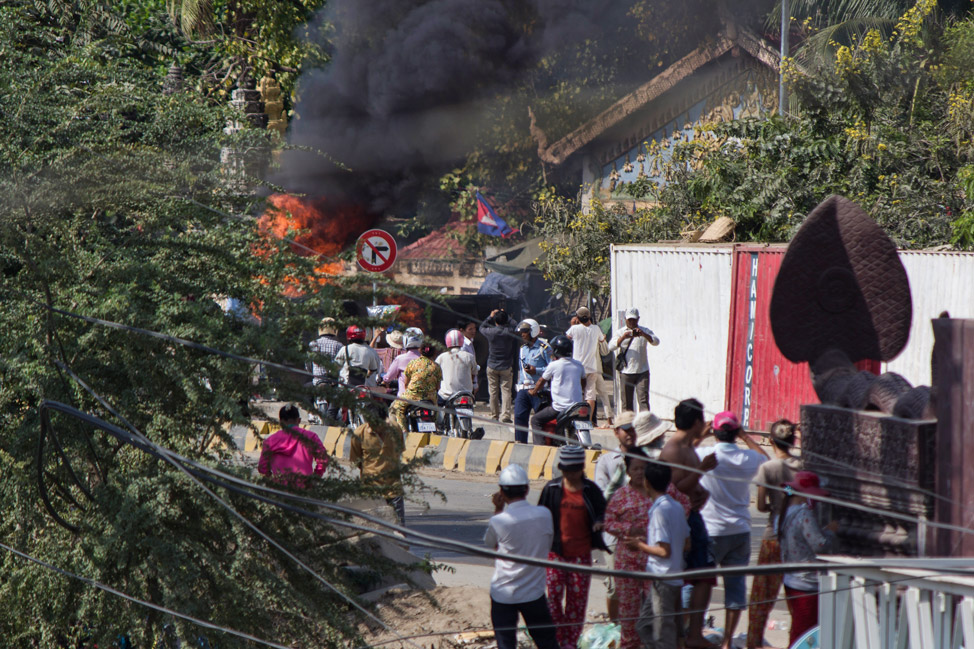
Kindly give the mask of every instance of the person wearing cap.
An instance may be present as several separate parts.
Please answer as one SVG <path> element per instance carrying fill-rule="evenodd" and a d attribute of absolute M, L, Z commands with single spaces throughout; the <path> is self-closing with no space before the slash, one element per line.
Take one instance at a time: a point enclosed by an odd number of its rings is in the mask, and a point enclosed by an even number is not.
<path fill-rule="evenodd" d="M 704 419 L 704 406 L 699 400 L 691 398 L 680 402 L 674 409 L 674 424 L 676 429 L 666 442 L 660 452 L 659 459 L 672 465 L 672 478 L 666 493 L 682 506 L 690 531 L 690 546 L 685 555 L 687 570 L 714 567 L 707 528 L 700 511 L 709 497 L 709 492 L 700 485 L 701 473 L 713 470 L 718 464 L 713 454 L 701 460 L 696 451 L 697 446 L 709 433 L 709 428 Z M 689 609 L 685 646 L 692 649 L 713 646 L 702 634 L 705 614 L 709 605 L 712 588 L 716 581 L 713 577 L 688 581 L 685 590 L 689 590 L 689 600 L 684 607 Z"/>
<path fill-rule="evenodd" d="M 640 411 L 650 411 L 649 396 L 650 374 L 647 353 L 647 345 L 659 346 L 660 339 L 649 329 L 638 324 L 640 315 L 637 308 L 628 308 L 625 314 L 626 326 L 615 332 L 608 346 L 609 352 L 616 351 L 616 367 L 619 371 L 622 382 L 623 409 L 636 411 L 636 406 L 633 402 L 634 393 Z"/>
<path fill-rule="evenodd" d="M 498 649 L 517 649 L 516 629 L 519 615 L 522 617 L 530 635 L 538 649 L 559 649 L 555 630 L 545 594 L 545 568 L 497 558 L 490 587 L 491 617 Z M 499 477 L 499 490 L 492 495 L 494 514 L 489 521 L 484 540 L 486 547 L 502 553 L 545 559 L 551 546 L 554 531 L 551 513 L 547 508 L 529 504 L 526 499 L 530 487 L 527 474 L 521 466 L 512 464 L 504 468 Z"/>
<path fill-rule="evenodd" d="M 710 547 L 714 562 L 721 567 L 746 566 L 750 560 L 751 547 L 750 484 L 762 464 L 768 460 L 767 454 L 742 428 L 736 415 L 728 410 L 717 414 L 713 422 L 713 433 L 717 441 L 713 447 L 697 449 L 701 460 L 712 454 L 718 465 L 700 479 L 700 485 L 711 493 L 701 512 L 710 538 Z M 725 623 L 721 648 L 729 649 L 742 612 L 747 606 L 746 580 L 744 575 L 723 576 L 725 595 Z M 748 447 L 742 450 L 737 444 L 739 439 Z"/>
<path fill-rule="evenodd" d="M 829 492 L 821 487 L 819 476 L 811 471 L 798 471 L 791 481 L 784 483 L 785 495 L 778 518 L 778 534 L 782 555 L 782 563 L 814 562 L 817 554 L 829 552 L 834 544 L 838 521 L 833 521 L 824 528 L 820 527 L 813 510 L 814 496 L 828 496 Z M 783 578 L 789 612 L 792 618 L 789 645 L 793 644 L 807 631 L 818 624 L 819 577 L 816 571 L 788 572 Z"/>
<path fill-rule="evenodd" d="M 530 392 L 551 361 L 551 351 L 547 341 L 539 337 L 540 333 L 540 325 L 534 319 L 526 319 L 517 326 L 517 331 L 523 342 L 519 352 L 519 371 L 514 404 L 515 442 L 527 443 L 529 418 L 532 412 L 537 413 L 540 409 L 540 397 L 531 395 Z"/>
<path fill-rule="evenodd" d="M 415 331 L 408 331 L 403 337 L 403 344 L 405 351 L 394 359 L 388 369 L 383 376 L 383 384 L 390 386 L 393 382 L 397 382 L 397 397 L 401 398 L 405 390 L 405 382 L 402 378 L 402 374 L 411 361 L 418 359 L 421 355 L 420 352 L 423 342 L 423 334 Z"/>
<path fill-rule="evenodd" d="M 508 313 L 503 309 L 494 309 L 480 326 L 480 331 L 488 341 L 487 379 L 488 383 L 490 415 L 492 419 L 509 423 L 513 422 L 512 394 L 513 390 L 513 360 L 516 354 L 520 339 L 515 332 Z"/>
<path fill-rule="evenodd" d="M 321 322 L 318 329 L 319 337 L 309 343 L 309 348 L 312 354 L 311 367 L 313 377 L 312 382 L 313 388 L 326 383 L 330 374 L 327 364 L 334 363 L 337 355 L 342 346 L 337 337 L 337 331 L 334 318 L 324 317 Z M 315 402 L 317 413 L 325 413 L 329 420 L 337 423 L 339 412 L 338 405 L 330 405 L 325 398 L 316 397 Z M 320 414 L 310 414 L 309 418 L 314 423 L 320 422 Z"/>
<path fill-rule="evenodd" d="M 591 311 L 586 307 L 581 307 L 574 312 L 578 322 L 570 327 L 565 334 L 573 343 L 573 358 L 578 361 L 584 366 L 586 374 L 585 381 L 585 398 L 591 409 L 593 424 L 596 420 L 596 397 L 601 398 L 608 423 L 611 427 L 614 417 L 614 413 L 602 371 L 602 363 L 599 349 L 600 343 L 605 343 L 605 337 L 600 327 L 591 321 Z"/>
<path fill-rule="evenodd" d="M 757 565 L 763 565 L 780 563 L 781 549 L 778 541 L 776 521 L 785 496 L 783 491 L 771 487 L 792 481 L 801 467 L 801 458 L 792 455 L 796 436 L 796 425 L 785 418 L 773 423 L 770 429 L 770 437 L 775 457 L 761 465 L 755 478 L 757 486 L 756 506 L 758 510 L 768 514 L 768 522 L 762 540 Z M 747 649 L 755 649 L 765 646 L 764 633 L 768 618 L 780 590 L 783 578 L 782 574 L 760 574 L 753 577 L 748 610 L 748 620 Z"/>
<path fill-rule="evenodd" d="M 592 565 L 591 553 L 593 549 L 607 551 L 601 532 L 603 525 L 606 503 L 601 491 L 595 483 L 584 477 L 585 451 L 581 446 L 562 446 L 558 452 L 558 467 L 563 476 L 549 481 L 542 490 L 538 504 L 550 510 L 554 527 L 554 534 L 548 558 L 553 561 L 585 565 Z M 561 649 L 576 649 L 585 619 L 591 575 L 548 567 L 547 576 L 548 603 Z"/>
<path fill-rule="evenodd" d="M 644 536 L 648 523 L 648 514 L 653 503 L 646 488 L 644 472 L 650 460 L 642 449 L 630 444 L 626 447 L 625 455 L 621 455 L 622 467 L 628 482 L 618 488 L 608 499 L 605 517 L 605 536 L 612 539 L 611 546 L 613 551 L 610 569 L 635 571 L 642 571 L 645 567 L 645 555 L 629 548 L 625 542 L 626 538 L 632 536 Z M 636 631 L 636 624 L 645 589 L 645 582 L 635 579 L 619 577 L 612 580 L 615 603 L 610 609 L 610 619 L 614 608 L 621 627 L 621 649 L 638 649 L 640 641 Z M 618 431 L 619 420 L 625 419 L 628 412 L 622 412 L 616 422 Z"/>

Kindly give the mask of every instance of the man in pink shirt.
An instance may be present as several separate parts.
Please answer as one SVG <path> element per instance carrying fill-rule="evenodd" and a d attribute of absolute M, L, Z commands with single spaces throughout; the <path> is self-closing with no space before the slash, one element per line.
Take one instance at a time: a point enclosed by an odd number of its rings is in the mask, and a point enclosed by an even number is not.
<path fill-rule="evenodd" d="M 329 458 L 321 441 L 315 433 L 298 427 L 300 420 L 300 413 L 296 405 L 290 404 L 280 408 L 279 419 L 282 429 L 271 435 L 263 442 L 262 451 L 258 464 L 258 471 L 264 475 L 274 475 L 283 477 L 323 475 L 327 466 Z"/>

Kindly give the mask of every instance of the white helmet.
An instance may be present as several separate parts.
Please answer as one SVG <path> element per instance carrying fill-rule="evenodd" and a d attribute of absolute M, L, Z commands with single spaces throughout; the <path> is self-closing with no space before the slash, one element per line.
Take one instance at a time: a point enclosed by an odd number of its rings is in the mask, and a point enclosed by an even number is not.
<path fill-rule="evenodd" d="M 540 325 L 536 320 L 528 318 L 521 321 L 517 328 L 518 332 L 529 329 L 531 338 L 537 338 L 540 333 Z"/>
<path fill-rule="evenodd" d="M 521 486 L 525 486 L 529 485 L 529 479 L 527 473 L 520 465 L 514 464 L 510 464 L 501 471 L 499 478 L 499 485 L 502 487 Z"/>
<path fill-rule="evenodd" d="M 415 330 L 409 329 L 403 338 L 403 347 L 406 349 L 417 349 L 421 347 L 424 339 L 422 333 L 416 334 Z"/>

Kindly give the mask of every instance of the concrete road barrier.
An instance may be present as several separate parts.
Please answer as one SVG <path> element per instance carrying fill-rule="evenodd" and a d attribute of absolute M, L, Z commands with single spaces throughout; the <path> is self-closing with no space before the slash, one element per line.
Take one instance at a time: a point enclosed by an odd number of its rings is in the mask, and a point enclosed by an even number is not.
<path fill-rule="evenodd" d="M 480 473 L 491 475 L 498 471 L 507 448 L 511 443 L 498 440 L 470 440 L 466 446 L 458 461 L 458 468 L 461 472 Z"/>
<path fill-rule="evenodd" d="M 596 464 L 598 458 L 603 451 L 596 449 L 586 449 L 585 453 L 586 457 L 585 464 L 585 476 L 594 481 Z M 548 479 L 560 477 L 562 473 L 557 466 L 557 452 L 554 452 L 549 461 L 545 466 L 544 471 L 544 476 Z"/>
<path fill-rule="evenodd" d="M 557 455 L 557 449 L 554 447 L 537 445 L 539 446 L 534 446 L 531 454 L 527 471 L 529 479 L 534 480 L 541 478 L 544 474 L 545 467 L 551 460 L 551 458 Z"/>
<path fill-rule="evenodd" d="M 444 454 L 446 447 L 446 437 L 436 434 L 429 434 L 429 438 L 428 442 L 420 451 L 424 457 L 430 457 L 430 466 L 442 466 L 444 461 Z"/>
<path fill-rule="evenodd" d="M 262 440 L 271 434 L 270 426 L 269 422 L 260 420 L 252 420 L 251 427 L 248 431 L 244 443 L 244 451 L 247 452 L 260 450 L 262 446 Z"/>
<path fill-rule="evenodd" d="M 511 464 L 515 464 L 521 466 L 527 473 L 530 463 L 531 455 L 535 447 L 534 445 L 518 443 L 509 443 L 502 458 L 501 465 L 501 469 Z"/>
<path fill-rule="evenodd" d="M 348 429 L 340 428 L 340 433 L 336 443 L 334 457 L 347 460 L 350 456 L 351 450 L 351 443 L 353 435 Z"/>
<path fill-rule="evenodd" d="M 443 468 L 447 470 L 451 470 L 456 469 L 460 456 L 464 453 L 469 440 L 455 437 L 444 437 L 445 441 L 443 455 Z"/>
<path fill-rule="evenodd" d="M 330 455 L 334 455 L 338 446 L 338 442 L 343 432 L 347 432 L 342 427 L 336 426 L 328 426 L 326 430 L 324 437 L 322 441 L 326 451 Z"/>
<path fill-rule="evenodd" d="M 402 457 L 404 461 L 408 461 L 414 459 L 421 448 L 430 444 L 430 433 L 407 432 L 405 438 L 405 445 Z"/>

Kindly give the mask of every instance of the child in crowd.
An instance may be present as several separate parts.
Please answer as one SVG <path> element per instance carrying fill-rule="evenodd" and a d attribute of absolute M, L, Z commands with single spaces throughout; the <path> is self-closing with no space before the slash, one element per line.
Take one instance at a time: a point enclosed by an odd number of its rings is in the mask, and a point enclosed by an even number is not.
<path fill-rule="evenodd" d="M 827 496 L 828 492 L 820 486 L 819 475 L 809 471 L 798 471 L 792 481 L 785 482 L 786 494 L 778 519 L 778 535 L 783 563 L 814 562 L 817 555 L 830 549 L 834 541 L 834 533 L 837 528 L 837 522 L 833 521 L 823 529 L 819 525 L 813 510 L 813 501 L 809 498 L 817 495 Z M 789 642 L 789 647 L 806 632 L 818 624 L 818 602 L 819 580 L 816 570 L 785 573 L 784 582 L 788 608 L 792 618 Z"/>
<path fill-rule="evenodd" d="M 690 531 L 682 507 L 666 493 L 671 477 L 671 467 L 654 463 L 646 464 L 644 472 L 646 492 L 652 502 L 646 536 L 628 536 L 625 543 L 629 549 L 639 551 L 646 555 L 646 571 L 661 577 L 652 581 L 640 611 L 636 629 L 645 649 L 670 649 L 677 646 L 677 609 L 682 583 L 681 579 L 664 579 L 664 575 L 681 572 L 684 568 L 683 555 L 689 539 Z"/>

